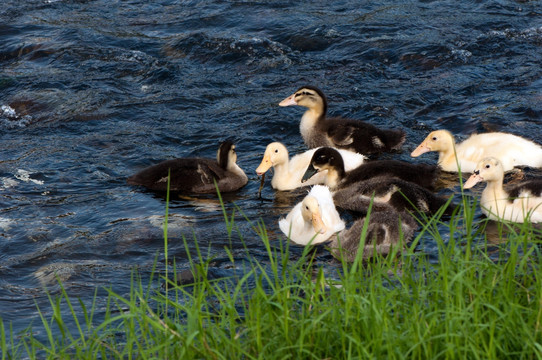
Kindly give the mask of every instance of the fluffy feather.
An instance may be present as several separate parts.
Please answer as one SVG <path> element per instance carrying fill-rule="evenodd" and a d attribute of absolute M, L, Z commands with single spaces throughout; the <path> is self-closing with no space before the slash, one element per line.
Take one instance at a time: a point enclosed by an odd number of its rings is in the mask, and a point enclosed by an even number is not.
<path fill-rule="evenodd" d="M 314 153 L 318 149 L 312 149 L 294 156 L 288 160 L 288 150 L 281 142 L 273 142 L 268 145 L 265 152 L 262 160 L 255 172 L 260 176 L 264 174 L 269 168 L 274 167 L 274 173 L 271 184 L 274 189 L 281 190 L 289 190 L 303 186 L 319 184 L 323 184 L 325 180 L 325 173 L 322 173 L 312 178 L 306 182 L 301 181 L 302 177 L 306 170 Z M 344 160 L 345 167 L 345 171 L 350 171 L 363 163 L 365 159 L 364 155 L 345 150 L 338 150 Z"/>
<path fill-rule="evenodd" d="M 472 173 L 480 160 L 489 157 L 496 157 L 501 161 L 504 171 L 512 170 L 514 166 L 525 165 L 533 167 L 542 167 L 542 147 L 534 142 L 512 134 L 496 132 L 492 133 L 474 134 L 460 144 L 456 144 L 453 136 L 449 131 L 443 130 L 438 130 L 430 133 L 426 138 L 410 155 L 416 157 L 424 153 L 432 151 L 437 151 L 439 155 L 438 163 L 444 171 L 458 172 L 458 162 L 462 172 Z"/>
<path fill-rule="evenodd" d="M 501 161 L 495 158 L 489 157 L 484 159 L 478 163 L 473 173 L 465 183 L 464 188 L 471 188 L 479 182 L 485 181 L 487 184 L 481 195 L 480 204 L 482 212 L 491 219 L 496 220 L 501 220 L 521 223 L 528 221 L 537 223 L 542 221 L 542 179 L 538 179 L 525 181 L 506 188 L 503 187 L 504 169 Z"/>
<path fill-rule="evenodd" d="M 357 120 L 352 120 L 339 117 L 327 118 L 327 99 L 321 90 L 313 86 L 303 86 L 290 96 L 279 103 L 280 106 L 289 106 L 296 105 L 308 108 L 302 117 L 300 124 L 300 131 L 306 145 L 310 148 L 329 146 L 350 150 L 364 154 L 370 154 L 396 150 L 400 148 L 406 138 L 403 130 L 381 129 L 371 124 Z"/>

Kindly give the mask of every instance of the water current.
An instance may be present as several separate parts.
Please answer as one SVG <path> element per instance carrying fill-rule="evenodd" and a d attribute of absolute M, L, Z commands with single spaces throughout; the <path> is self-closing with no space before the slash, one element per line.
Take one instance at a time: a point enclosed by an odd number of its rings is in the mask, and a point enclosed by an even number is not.
<path fill-rule="evenodd" d="M 481 0 L 453 1 L 353 1 L 209 1 L 3 0 L 0 14 L 0 317 L 17 332 L 40 322 L 36 304 L 48 314 L 47 291 L 58 294 L 57 275 L 69 294 L 88 303 L 98 289 L 98 309 L 105 304 L 105 286 L 121 294 L 128 292 L 134 268 L 144 277 L 149 276 L 156 261 L 159 272 L 164 269 L 164 242 L 162 226 L 166 205 L 164 197 L 126 184 L 126 178 L 145 167 L 169 158 L 197 156 L 214 157 L 220 140 L 231 139 L 237 144 L 238 162 L 250 177 L 247 187 L 223 197 L 228 214 L 238 207 L 234 230 L 230 239 L 217 196 L 171 199 L 169 214 L 169 253 L 180 270 L 188 268 L 186 251 L 195 253 L 196 243 L 211 262 L 211 272 L 218 277 L 242 271 L 242 262 L 249 256 L 265 262 L 266 251 L 252 226 L 262 220 L 274 245 L 285 241 L 276 223 L 307 191 L 275 192 L 267 179 L 260 201 L 257 196 L 259 180 L 255 172 L 268 142 L 281 140 L 293 154 L 305 150 L 298 128 L 303 108 L 280 108 L 277 103 L 305 83 L 318 86 L 329 96 L 329 113 L 367 121 L 381 127 L 403 128 L 408 136 L 402 152 L 380 156 L 410 161 L 436 163 L 436 154 L 427 154 L 415 160 L 408 155 L 431 130 L 443 127 L 453 132 L 460 141 L 473 132 L 506 131 L 542 143 L 542 6 L 540 1 Z M 424 237 L 417 248 L 438 262 L 436 246 L 430 237 Z M 323 249 L 316 262 L 332 273 L 338 263 Z M 439 191 L 444 195 L 459 194 L 459 187 L 455 183 Z M 236 260 L 233 266 L 224 247 L 230 250 Z M 302 251 L 294 246 L 292 256 Z"/>

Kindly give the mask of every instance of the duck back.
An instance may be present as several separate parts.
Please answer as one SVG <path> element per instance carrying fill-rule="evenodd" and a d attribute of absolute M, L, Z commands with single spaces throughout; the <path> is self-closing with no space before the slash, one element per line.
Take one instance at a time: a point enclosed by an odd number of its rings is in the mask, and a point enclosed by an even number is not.
<path fill-rule="evenodd" d="M 434 189 L 436 181 L 440 175 L 441 171 L 437 165 L 431 165 L 422 163 L 418 164 L 414 164 L 402 161 L 394 160 L 375 160 L 377 161 L 366 162 L 348 173 L 338 186 L 341 188 L 351 186 L 352 184 L 380 176 L 385 176 L 394 177 L 411 182 L 428 189 Z"/>
<path fill-rule="evenodd" d="M 230 173 L 219 166 L 215 160 L 203 158 L 180 158 L 178 159 L 168 160 L 147 168 L 127 179 L 128 184 L 143 186 L 155 191 L 166 191 L 168 183 L 168 173 L 170 176 L 170 191 L 190 193 L 216 193 L 215 180 L 219 185 L 219 189 L 224 192 L 236 190 L 240 184 L 234 185 L 227 180 L 221 184 L 221 179 L 226 179 Z"/>

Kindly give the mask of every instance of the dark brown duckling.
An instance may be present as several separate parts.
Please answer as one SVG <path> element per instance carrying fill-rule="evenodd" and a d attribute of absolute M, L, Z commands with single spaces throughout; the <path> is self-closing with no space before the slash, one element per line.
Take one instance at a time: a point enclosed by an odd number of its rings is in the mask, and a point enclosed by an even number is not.
<path fill-rule="evenodd" d="M 327 118 L 327 99 L 321 90 L 313 86 L 303 86 L 290 96 L 279 103 L 280 106 L 289 106 L 296 105 L 308 108 L 302 117 L 300 125 L 300 131 L 306 145 L 310 148 L 325 146 L 330 146 L 342 149 L 346 149 L 366 155 L 377 153 L 394 151 L 400 149 L 405 140 L 405 132 L 401 130 L 381 129 L 371 124 L 358 120 L 347 119 L 340 117 Z"/>
<path fill-rule="evenodd" d="M 353 262 L 360 250 L 362 232 L 365 225 L 365 221 L 368 221 L 364 243 L 362 259 L 366 260 L 377 254 L 387 256 L 391 251 L 393 247 L 401 246 L 401 248 L 411 240 L 418 227 L 417 221 L 408 214 L 397 212 L 391 207 L 385 211 L 373 211 L 369 214 L 368 219 L 364 217 L 355 221 L 350 228 L 343 230 L 331 238 L 331 241 L 327 244 L 333 256 L 348 262 Z"/>
<path fill-rule="evenodd" d="M 373 201 L 373 206 L 378 212 L 382 206 L 388 205 L 400 212 L 410 211 L 434 214 L 442 207 L 447 204 L 448 199 L 437 195 L 426 189 L 414 183 L 403 180 L 398 178 L 385 176 L 379 176 L 367 180 L 355 183 L 334 192 L 332 196 L 337 207 L 363 214 L 366 213 L 370 203 Z M 450 204 L 442 214 L 449 215 L 452 213 L 454 207 Z"/>
<path fill-rule="evenodd" d="M 365 180 L 378 176 L 396 177 L 407 181 L 412 182 L 429 189 L 433 189 L 434 185 L 440 174 L 440 169 L 437 165 L 419 164 L 414 164 L 402 161 L 394 160 L 379 160 L 367 162 L 348 172 L 344 171 L 344 162 L 340 154 L 334 149 L 328 147 L 319 148 L 314 154 L 302 180 L 307 180 L 320 171 L 327 170 L 325 182 L 332 190 L 340 189 Z"/>
<path fill-rule="evenodd" d="M 235 150 L 235 145 L 230 141 L 224 141 L 219 147 L 216 160 L 204 158 L 181 158 L 164 161 L 156 165 L 151 166 L 128 178 L 127 183 L 133 185 L 139 185 L 155 191 L 166 191 L 168 182 L 168 171 L 170 174 L 170 191 L 186 193 L 216 193 L 216 186 L 220 192 L 229 192 L 237 190 L 247 184 L 248 178 L 242 169 L 236 164 L 237 156 Z"/>

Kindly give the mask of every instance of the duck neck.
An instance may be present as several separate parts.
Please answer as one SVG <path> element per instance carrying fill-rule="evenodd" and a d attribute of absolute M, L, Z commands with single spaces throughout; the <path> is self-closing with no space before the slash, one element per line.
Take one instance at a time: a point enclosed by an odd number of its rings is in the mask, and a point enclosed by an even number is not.
<path fill-rule="evenodd" d="M 313 107 L 309 108 L 303 115 L 301 119 L 300 126 L 300 132 L 303 139 L 307 142 L 307 139 L 311 137 L 313 131 L 318 122 L 324 118 L 325 118 L 325 111 L 323 105 L 318 104 Z"/>
<path fill-rule="evenodd" d="M 231 163 L 233 164 L 228 164 L 227 169 L 228 171 L 233 173 L 246 181 L 248 181 L 248 178 L 245 173 L 236 163 Z"/>
<path fill-rule="evenodd" d="M 442 166 L 452 166 L 456 165 L 458 161 L 456 158 L 456 153 L 457 151 L 455 142 L 452 138 L 450 146 L 448 146 L 443 150 L 439 150 L 439 155 L 438 164 Z"/>
<path fill-rule="evenodd" d="M 287 160 L 273 165 L 273 169 L 274 173 L 272 183 L 278 179 L 282 179 L 289 178 L 291 175 L 288 170 L 289 170 L 289 161 Z"/>
<path fill-rule="evenodd" d="M 337 187 L 340 181 L 344 176 L 344 168 L 342 169 L 338 169 L 334 168 L 332 169 L 328 169 L 328 173 L 326 177 L 325 184 L 326 185 L 332 189 Z"/>
<path fill-rule="evenodd" d="M 481 197 L 480 202 L 482 206 L 487 208 L 491 207 L 494 208 L 494 206 L 490 206 L 490 204 L 496 204 L 496 209 L 492 210 L 493 212 L 502 211 L 506 205 L 508 201 L 508 195 L 503 188 L 503 178 L 488 182 L 486 187 L 483 192 Z"/>

